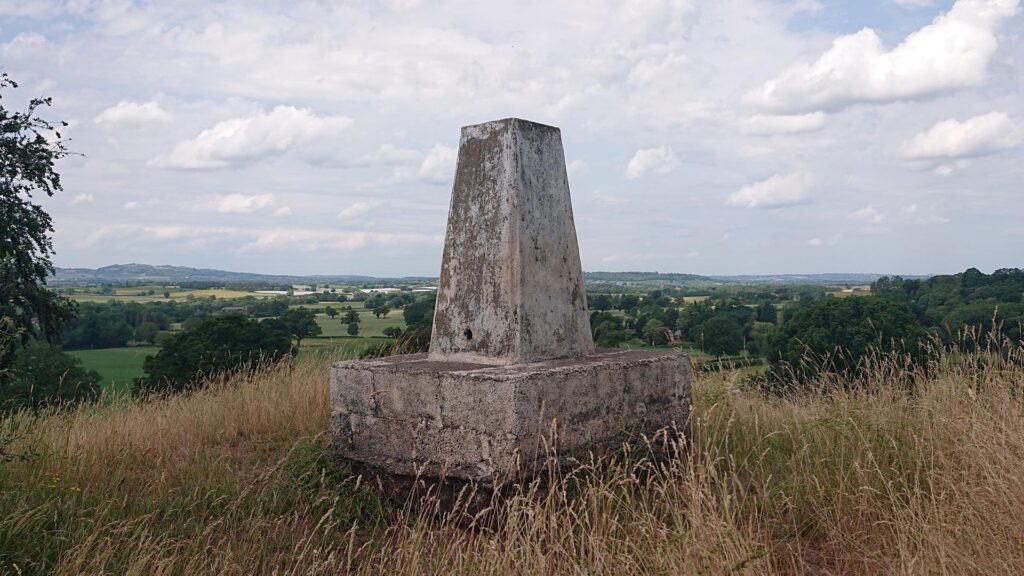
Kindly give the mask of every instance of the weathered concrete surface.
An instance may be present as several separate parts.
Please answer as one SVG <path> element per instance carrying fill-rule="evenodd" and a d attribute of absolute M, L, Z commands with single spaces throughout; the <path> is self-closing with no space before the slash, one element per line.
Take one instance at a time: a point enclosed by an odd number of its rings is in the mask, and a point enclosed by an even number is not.
<path fill-rule="evenodd" d="M 402 355 L 378 359 L 335 363 L 331 370 L 332 435 L 336 449 L 345 458 L 397 475 L 440 476 L 489 483 L 497 479 L 512 479 L 533 473 L 545 459 L 545 441 L 555 424 L 559 454 L 569 454 L 591 448 L 618 444 L 627 433 L 650 433 L 670 425 L 684 427 L 690 412 L 690 363 L 686 354 L 614 350 L 603 350 L 589 357 L 500 366 L 473 363 L 429 361 L 425 354 Z"/>
<path fill-rule="evenodd" d="M 559 129 L 513 118 L 463 128 L 429 353 L 334 364 L 330 376 L 333 442 L 341 455 L 356 464 L 398 476 L 438 476 L 486 483 L 532 474 L 545 459 L 545 441 L 554 426 L 560 455 L 618 443 L 626 433 L 650 433 L 669 425 L 687 426 L 690 397 L 690 364 L 686 354 L 612 350 L 594 351 Z"/>
<path fill-rule="evenodd" d="M 594 351 L 560 133 L 559 129 L 514 118 L 463 127 L 449 216 L 430 350 L 431 360 L 507 364 L 589 355 Z"/>

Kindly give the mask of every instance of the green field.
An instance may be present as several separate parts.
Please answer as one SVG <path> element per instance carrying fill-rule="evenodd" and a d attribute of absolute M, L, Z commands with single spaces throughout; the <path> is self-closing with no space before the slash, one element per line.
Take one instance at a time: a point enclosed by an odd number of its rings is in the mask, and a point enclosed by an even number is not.
<path fill-rule="evenodd" d="M 142 302 L 165 301 L 164 292 L 169 292 L 170 300 L 183 300 L 191 296 L 195 298 L 208 298 L 213 296 L 219 299 L 228 299 L 248 297 L 264 298 L 273 297 L 272 295 L 253 292 L 221 288 L 203 289 L 183 289 L 178 287 L 151 285 L 145 285 L 123 288 L 115 288 L 111 294 L 103 294 L 94 288 L 85 289 L 77 288 L 71 298 L 78 302 L 104 303 L 112 300 L 120 302 Z M 147 294 L 151 289 L 155 294 Z"/>
<path fill-rule="evenodd" d="M 359 306 L 353 305 L 353 309 L 357 311 L 360 317 L 359 332 L 359 337 L 384 337 L 383 330 L 388 327 L 395 326 L 405 329 L 405 323 L 401 310 L 392 310 L 387 317 L 376 318 L 370 309 L 361 308 L 362 303 L 355 303 Z M 342 310 L 337 304 L 333 307 L 338 310 L 339 314 L 334 320 L 323 314 L 317 314 L 316 318 L 322 329 L 322 333 L 318 339 L 340 338 L 345 339 L 350 338 L 347 332 L 347 325 L 341 322 L 341 318 L 348 311 Z"/>
<path fill-rule="evenodd" d="M 103 378 L 102 383 L 105 390 L 109 392 L 123 392 L 129 389 L 133 380 L 144 375 L 142 367 L 146 356 L 156 354 L 160 348 L 156 346 L 141 346 L 120 348 L 69 351 L 68 353 L 80 359 L 85 367 L 99 372 Z"/>

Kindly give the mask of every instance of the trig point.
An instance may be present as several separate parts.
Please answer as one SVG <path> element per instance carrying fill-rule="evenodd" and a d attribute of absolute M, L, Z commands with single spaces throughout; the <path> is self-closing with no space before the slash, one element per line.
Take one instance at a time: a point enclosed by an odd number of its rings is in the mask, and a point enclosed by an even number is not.
<path fill-rule="evenodd" d="M 429 354 L 408 354 L 370 360 L 338 362 L 332 366 L 330 381 L 333 443 L 341 456 L 361 466 L 395 476 L 429 476 L 489 483 L 531 475 L 545 460 L 545 438 L 556 428 L 559 453 L 566 454 L 617 444 L 629 434 L 650 433 L 670 425 L 686 426 L 690 402 L 690 363 L 685 353 L 614 349 L 594 350 L 559 129 L 514 118 L 463 127 L 462 131 Z"/>

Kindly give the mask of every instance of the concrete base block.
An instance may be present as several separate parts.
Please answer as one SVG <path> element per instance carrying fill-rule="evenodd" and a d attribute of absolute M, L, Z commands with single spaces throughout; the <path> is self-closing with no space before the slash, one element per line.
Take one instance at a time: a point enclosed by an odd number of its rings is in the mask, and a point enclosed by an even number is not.
<path fill-rule="evenodd" d="M 619 444 L 626 434 L 650 433 L 667 426 L 684 427 L 690 412 L 691 372 L 689 357 L 682 353 L 649 352 L 605 349 L 587 357 L 500 366 L 455 362 L 428 361 L 426 354 L 402 355 L 369 360 L 339 362 L 332 365 L 330 379 L 332 441 L 342 457 L 393 475 L 455 478 L 487 484 L 527 476 L 543 466 L 552 432 L 560 455 Z"/>

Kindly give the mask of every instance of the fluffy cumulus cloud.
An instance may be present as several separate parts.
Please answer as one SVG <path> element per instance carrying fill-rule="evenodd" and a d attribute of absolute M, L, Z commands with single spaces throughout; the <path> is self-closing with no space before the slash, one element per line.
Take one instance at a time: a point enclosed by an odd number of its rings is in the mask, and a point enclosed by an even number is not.
<path fill-rule="evenodd" d="M 129 101 L 120 101 L 119 103 L 102 111 L 94 120 L 98 124 L 116 125 L 121 124 L 141 124 L 153 122 L 168 122 L 174 119 L 172 115 L 166 111 L 155 101 L 140 103 Z"/>
<path fill-rule="evenodd" d="M 207 11 L 176 2 L 0 1 L 0 63 L 21 87 L 3 94 L 4 102 L 22 108 L 32 95 L 54 96 L 46 117 L 68 120 L 73 152 L 60 166 L 66 192 L 52 201 L 58 266 L 100 266 L 116 262 L 180 262 L 208 267 L 283 273 L 437 274 L 461 126 L 512 116 L 558 126 L 562 132 L 584 267 L 623 270 L 641 268 L 712 274 L 877 270 L 904 274 L 1012 264 L 1012 243 L 1001 231 L 1020 228 L 1024 155 L 1017 128 L 1024 117 L 1020 88 L 1024 65 L 1020 0 L 879 0 L 848 6 L 816 0 L 644 0 L 526 0 L 514 3 L 402 0 L 362 2 L 229 2 Z M 940 232 L 934 225 L 955 212 L 960 215 Z M 973 237 L 970 249 L 950 243 L 957 237 Z M 935 255 L 921 253 L 921 245 L 937 246 Z M 842 245 L 842 262 L 827 248 Z"/>
<path fill-rule="evenodd" d="M 268 206 L 274 202 L 274 194 L 246 195 L 238 193 L 228 194 L 230 195 L 219 196 L 206 206 L 219 213 L 228 213 L 241 214 L 254 212 Z"/>
<path fill-rule="evenodd" d="M 671 172 L 678 166 L 679 162 L 671 148 L 660 146 L 656 148 L 641 149 L 637 150 L 626 166 L 625 177 L 631 180 L 639 178 L 650 173 L 657 174 L 667 174 Z"/>
<path fill-rule="evenodd" d="M 884 221 L 886 217 L 884 213 L 883 213 L 872 205 L 868 205 L 851 213 L 850 216 L 852 219 L 871 224 L 878 224 Z"/>
<path fill-rule="evenodd" d="M 454 175 L 457 158 L 457 149 L 440 144 L 436 144 L 429 150 L 419 166 L 417 177 L 423 182 L 437 185 L 449 183 Z"/>
<path fill-rule="evenodd" d="M 949 119 L 938 122 L 928 130 L 916 135 L 902 145 L 901 152 L 904 158 L 915 160 L 944 160 L 974 157 L 992 154 L 1014 147 L 1020 142 L 1020 131 L 1008 115 L 1002 112 L 993 112 L 969 118 L 965 120 Z"/>
<path fill-rule="evenodd" d="M 886 49 L 877 31 L 868 28 L 835 39 L 830 49 L 813 62 L 801 63 L 788 68 L 749 95 L 749 100 L 765 108 L 789 111 L 837 109 L 861 102 L 881 102 L 920 97 L 981 84 L 986 78 L 988 67 L 998 47 L 996 32 L 1001 24 L 1017 13 L 1019 0 L 958 0 L 948 12 L 937 17 L 928 25 L 910 34 L 897 47 Z"/>
<path fill-rule="evenodd" d="M 195 138 L 178 143 L 169 154 L 154 159 L 151 164 L 157 167 L 194 170 L 217 169 L 246 164 L 259 159 L 282 154 L 293 148 L 309 144 L 318 140 L 337 136 L 352 124 L 352 120 L 344 116 L 317 116 L 310 109 L 279 105 L 269 113 L 260 113 L 253 116 L 224 120 L 203 131 Z"/>
<path fill-rule="evenodd" d="M 766 179 L 743 187 L 729 195 L 725 203 L 729 206 L 749 208 L 782 208 L 806 203 L 810 201 L 810 194 L 813 178 L 810 173 L 801 171 L 791 173 L 775 175 Z"/>

